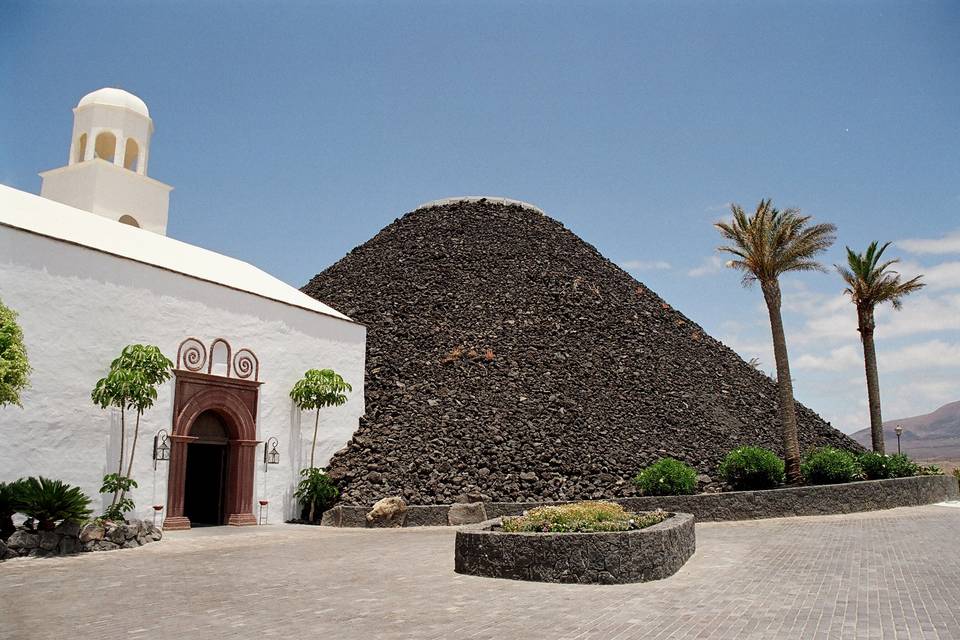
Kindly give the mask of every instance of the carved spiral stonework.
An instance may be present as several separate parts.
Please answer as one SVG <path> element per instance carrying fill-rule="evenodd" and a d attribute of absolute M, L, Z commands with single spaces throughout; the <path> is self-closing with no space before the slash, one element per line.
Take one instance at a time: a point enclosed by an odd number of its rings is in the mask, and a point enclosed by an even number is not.
<path fill-rule="evenodd" d="M 180 344 L 177 354 L 177 369 L 181 368 L 195 372 L 200 371 L 206 363 L 207 355 L 207 350 L 201 341 L 193 337 L 189 337 Z"/>
<path fill-rule="evenodd" d="M 256 382 L 259 381 L 259 360 L 253 351 L 247 348 L 242 348 L 234 352 L 228 341 L 222 338 L 213 339 L 208 349 L 198 338 L 188 337 L 182 341 L 178 348 L 176 368 L 192 372 L 201 372 L 213 375 L 214 359 L 215 350 L 218 344 L 226 348 L 226 375 L 221 377 L 232 377 Z"/>
<path fill-rule="evenodd" d="M 233 368 L 235 376 L 242 379 L 258 380 L 259 372 L 259 363 L 257 358 L 253 352 L 246 348 L 241 348 L 236 352 L 233 362 Z"/>

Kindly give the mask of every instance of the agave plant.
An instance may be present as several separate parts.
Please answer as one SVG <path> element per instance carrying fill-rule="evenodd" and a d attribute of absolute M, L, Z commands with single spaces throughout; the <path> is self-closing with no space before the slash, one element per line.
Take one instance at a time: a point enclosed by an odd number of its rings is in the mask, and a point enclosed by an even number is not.
<path fill-rule="evenodd" d="M 37 520 L 39 530 L 52 530 L 58 521 L 82 522 L 90 516 L 90 499 L 80 489 L 57 480 L 52 480 L 42 477 L 30 477 L 19 482 L 14 492 L 20 512 Z"/>

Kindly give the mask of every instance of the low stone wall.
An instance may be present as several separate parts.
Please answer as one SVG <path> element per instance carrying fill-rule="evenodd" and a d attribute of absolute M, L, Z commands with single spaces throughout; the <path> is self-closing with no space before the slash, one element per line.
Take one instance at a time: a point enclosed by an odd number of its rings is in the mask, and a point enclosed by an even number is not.
<path fill-rule="evenodd" d="M 851 513 L 909 506 L 916 506 L 958 499 L 958 484 L 955 478 L 947 476 L 919 476 L 895 479 L 853 482 L 842 484 L 795 487 L 762 491 L 747 491 L 685 496 L 627 498 L 617 501 L 629 510 L 648 510 L 656 508 L 693 513 L 698 521 L 721 521 Z"/>
<path fill-rule="evenodd" d="M 907 478 L 856 482 L 843 484 L 795 487 L 761 491 L 728 492 L 682 496 L 655 496 L 614 499 L 631 511 L 663 510 L 693 514 L 697 521 L 721 521 L 849 513 L 928 504 L 960 498 L 957 480 L 949 476 L 920 476 Z M 520 515 L 526 510 L 549 503 L 507 503 L 486 502 L 460 505 L 408 505 L 403 526 L 443 526 L 469 524 L 509 515 Z M 345 527 L 367 527 L 366 514 L 370 508 L 358 506 L 339 505 L 323 514 L 322 525 Z"/>
<path fill-rule="evenodd" d="M 694 517 L 689 514 L 676 513 L 659 524 L 644 529 L 618 532 L 584 533 L 510 533 L 499 530 L 500 519 L 457 530 L 455 546 L 455 571 L 462 574 L 509 579 L 559 583 L 598 584 L 617 584 L 649 581 L 665 578 L 677 572 L 695 551 Z"/>
<path fill-rule="evenodd" d="M 38 557 L 75 554 L 82 552 L 106 551 L 124 548 L 134 548 L 162 539 L 162 531 L 148 522 L 134 519 L 126 523 L 89 523 L 82 526 L 77 523 L 64 522 L 51 531 L 42 531 L 20 527 L 4 542 L 0 540 L 0 560 L 21 556 Z"/>

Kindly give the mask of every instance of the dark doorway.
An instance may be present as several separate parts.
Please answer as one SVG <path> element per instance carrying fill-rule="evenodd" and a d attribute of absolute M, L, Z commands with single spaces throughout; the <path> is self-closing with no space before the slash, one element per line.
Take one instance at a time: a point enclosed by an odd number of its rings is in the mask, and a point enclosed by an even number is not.
<path fill-rule="evenodd" d="M 189 519 L 192 526 L 214 526 L 224 524 L 224 507 L 227 461 L 227 430 L 217 414 L 210 412 L 205 412 L 196 419 L 190 430 L 190 435 L 198 438 L 187 446 L 187 455 L 184 502 L 184 515 Z"/>

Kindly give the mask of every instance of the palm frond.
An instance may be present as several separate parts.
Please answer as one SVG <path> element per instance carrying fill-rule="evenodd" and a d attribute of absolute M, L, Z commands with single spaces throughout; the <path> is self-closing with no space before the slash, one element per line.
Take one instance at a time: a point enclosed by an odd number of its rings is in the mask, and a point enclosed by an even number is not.
<path fill-rule="evenodd" d="M 921 276 L 916 276 L 906 281 L 901 281 L 901 274 L 890 268 L 900 260 L 892 259 L 881 263 L 880 259 L 891 243 L 887 242 L 881 246 L 875 240 L 861 254 L 846 246 L 848 267 L 844 268 L 835 265 L 839 273 L 848 286 L 844 291 L 860 309 L 871 310 L 877 305 L 888 302 L 898 311 L 902 307 L 902 298 L 924 287 Z"/>
<path fill-rule="evenodd" d="M 811 217 L 800 213 L 797 209 L 776 210 L 769 198 L 760 201 L 752 215 L 747 215 L 739 205 L 731 204 L 732 220 L 715 224 L 722 237 L 729 240 L 730 244 L 719 247 L 719 251 L 731 254 L 738 258 L 729 262 L 728 266 L 746 273 L 743 279 L 745 286 L 755 281 L 771 282 L 783 273 L 791 271 L 823 271 L 823 266 L 813 258 L 831 246 L 835 238 L 836 227 L 831 224 L 818 224 L 810 225 Z"/>

